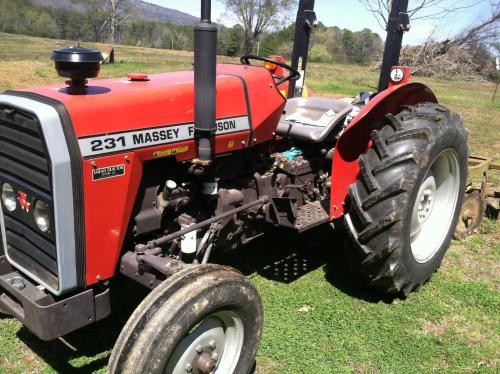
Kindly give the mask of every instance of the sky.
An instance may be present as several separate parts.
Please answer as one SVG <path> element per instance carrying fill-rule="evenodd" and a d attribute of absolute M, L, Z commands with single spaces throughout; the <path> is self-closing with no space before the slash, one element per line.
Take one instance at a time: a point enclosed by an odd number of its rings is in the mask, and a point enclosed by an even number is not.
<path fill-rule="evenodd" d="M 456 34 L 466 26 L 486 15 L 489 9 L 488 0 L 443 0 L 443 5 L 464 4 L 478 4 L 471 8 L 457 11 L 443 20 L 416 20 L 412 22 L 411 32 L 405 33 L 404 44 L 417 44 L 427 39 L 430 34 L 441 39 L 446 39 Z M 356 31 L 368 28 L 385 38 L 385 32 L 378 24 L 374 16 L 361 5 L 358 0 L 315 0 L 315 10 L 319 21 L 328 26 L 336 26 Z M 198 17 L 200 13 L 200 0 L 143 0 L 145 1 L 181 11 Z M 233 17 L 226 13 L 223 4 L 218 0 L 212 0 L 212 19 L 229 27 L 233 25 L 238 21 Z M 417 0 L 410 0 L 410 8 L 412 3 Z"/>

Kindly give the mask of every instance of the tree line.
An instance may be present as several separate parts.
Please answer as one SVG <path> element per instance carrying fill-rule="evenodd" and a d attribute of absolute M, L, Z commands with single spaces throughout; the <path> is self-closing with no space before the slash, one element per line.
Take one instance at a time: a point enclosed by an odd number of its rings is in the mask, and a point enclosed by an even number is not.
<path fill-rule="evenodd" d="M 94 9 L 90 7 L 86 8 L 81 13 L 62 8 L 43 7 L 34 5 L 28 0 L 0 0 L 0 32 L 19 34 L 42 37 L 80 41 L 103 42 L 111 42 L 109 30 L 109 24 L 105 22 L 108 16 L 105 11 L 99 8 Z M 167 48 L 192 50 L 193 42 L 192 27 L 188 26 L 167 23 L 137 20 L 129 20 L 128 22 L 116 25 L 116 41 L 123 44 L 157 48 Z"/>
<path fill-rule="evenodd" d="M 33 5 L 29 0 L 0 0 L 0 32 L 20 34 L 42 37 L 79 41 L 102 42 L 112 42 L 110 34 L 110 22 L 105 22 L 109 16 L 103 8 L 92 6 L 92 1 L 86 1 L 83 12 L 78 12 L 61 8 L 52 8 Z M 357 32 L 336 27 L 327 27 L 321 24 L 315 30 L 311 41 L 310 60 L 318 62 L 337 62 L 363 64 L 368 64 L 381 55 L 383 50 L 383 42 L 380 36 L 367 29 Z M 130 18 L 126 22 L 114 23 L 114 42 L 128 45 L 157 48 L 192 51 L 194 46 L 193 31 L 192 26 L 141 20 Z M 253 52 L 262 55 L 280 54 L 290 58 L 292 52 L 295 24 L 290 24 L 262 33 L 251 47 Z M 245 28 L 238 24 L 232 27 L 220 26 L 217 49 L 218 54 L 230 56 L 239 56 L 247 53 L 249 48 Z"/>

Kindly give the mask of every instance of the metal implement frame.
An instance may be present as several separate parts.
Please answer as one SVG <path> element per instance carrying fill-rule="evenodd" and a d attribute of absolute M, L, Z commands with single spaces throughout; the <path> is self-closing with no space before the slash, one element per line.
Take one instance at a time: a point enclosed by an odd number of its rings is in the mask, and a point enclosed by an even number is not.
<path fill-rule="evenodd" d="M 483 198 L 489 198 L 500 199 L 500 190 L 496 189 L 490 192 L 488 186 L 488 171 L 493 170 L 500 171 L 500 161 L 498 161 L 493 158 L 488 158 L 480 156 L 475 155 L 471 155 L 468 162 L 469 166 L 469 174 L 468 191 L 476 190 L 480 191 Z M 480 188 L 474 188 L 474 182 L 469 178 L 479 178 L 482 177 L 482 182 Z"/>
<path fill-rule="evenodd" d="M 469 177 L 480 177 L 486 172 L 490 170 L 500 170 L 500 161 L 497 161 L 493 158 L 487 158 L 475 155 L 471 155 L 469 158 Z"/>

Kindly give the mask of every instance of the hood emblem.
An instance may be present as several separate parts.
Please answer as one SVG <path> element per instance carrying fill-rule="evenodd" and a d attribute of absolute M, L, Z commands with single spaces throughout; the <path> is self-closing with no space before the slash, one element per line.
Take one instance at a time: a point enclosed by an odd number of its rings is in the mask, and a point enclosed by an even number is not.
<path fill-rule="evenodd" d="M 32 204 L 28 201 L 28 197 L 27 194 L 21 191 L 18 191 L 18 196 L 19 194 L 18 200 L 23 210 L 24 210 L 27 212 L 29 212 L 31 205 Z"/>

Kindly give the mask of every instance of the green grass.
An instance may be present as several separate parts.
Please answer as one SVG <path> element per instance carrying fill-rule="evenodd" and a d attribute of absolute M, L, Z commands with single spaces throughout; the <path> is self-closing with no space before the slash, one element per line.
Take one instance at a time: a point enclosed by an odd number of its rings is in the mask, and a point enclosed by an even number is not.
<path fill-rule="evenodd" d="M 265 330 L 257 361 L 257 374 L 379 373 L 497 373 L 500 369 L 500 294 L 500 223 L 486 219 L 477 236 L 453 243 L 440 270 L 422 290 L 403 301 L 382 298 L 360 284 L 347 268 L 347 260 L 342 253 L 342 236 L 317 238 L 312 234 L 299 240 L 270 237 L 231 253 L 225 260 L 247 273 L 262 295 L 265 307 Z M 133 309 L 146 293 L 141 287 L 125 280 L 114 280 L 112 291 L 112 304 L 114 312 L 110 318 L 52 342 L 40 342 L 15 320 L 8 318 L 0 319 L 0 373 L 76 373 L 105 372 L 108 358 L 117 335 Z M 491 103 L 493 84 L 425 79 L 425 83 L 434 89 L 442 103 L 462 113 L 469 133 L 472 152 L 498 158 L 500 154 L 500 103 Z M 0 90 L 60 82 L 49 60 L 50 50 L 69 42 L 0 34 Z M 308 84 L 315 94 L 339 97 L 373 89 L 377 82 L 377 73 L 359 66 L 310 64 L 307 79 Z M 102 77 L 122 76 L 135 71 L 150 73 L 191 68 L 192 53 L 118 46 L 116 52 L 118 64 L 103 66 Z M 105 45 L 93 45 L 106 51 L 109 47 Z M 221 61 L 238 61 L 221 57 Z M 499 183 L 498 175 L 491 180 Z"/>

